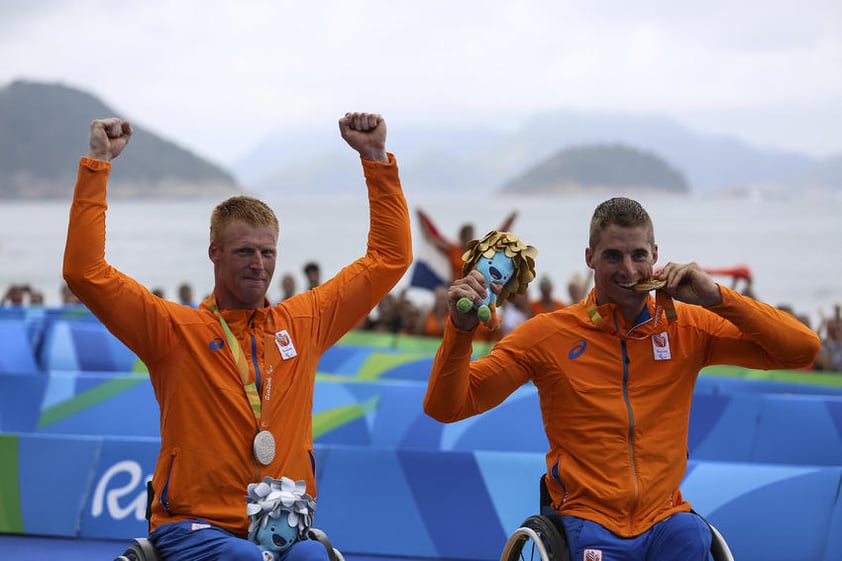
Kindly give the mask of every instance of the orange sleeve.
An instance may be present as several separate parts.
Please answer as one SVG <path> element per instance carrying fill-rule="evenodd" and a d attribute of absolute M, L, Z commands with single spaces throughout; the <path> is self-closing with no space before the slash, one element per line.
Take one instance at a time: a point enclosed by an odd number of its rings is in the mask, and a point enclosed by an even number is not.
<path fill-rule="evenodd" d="M 155 321 L 168 316 L 163 306 L 144 286 L 107 263 L 105 256 L 106 223 L 105 216 L 107 208 L 106 193 L 111 163 L 84 157 L 80 159 L 77 181 L 71 206 L 63 265 L 63 275 L 70 289 L 109 329 L 113 334 L 136 353 L 141 360 L 147 364 L 166 353 L 172 341 L 166 328 L 170 323 Z"/>
<path fill-rule="evenodd" d="M 362 321 L 384 296 L 389 293 L 405 274 L 412 262 L 412 243 L 408 208 L 401 186 L 397 164 L 394 155 L 389 154 L 390 160 L 389 164 L 362 160 L 369 195 L 370 223 L 365 255 L 342 269 L 337 275 L 314 289 L 318 314 L 322 319 L 319 323 L 318 344 L 322 352 Z"/>
<path fill-rule="evenodd" d="M 471 362 L 473 333 L 459 330 L 448 316 L 442 341 L 433 362 L 424 402 L 424 412 L 440 422 L 454 422 L 486 411 L 500 404 L 513 392 L 528 380 L 527 374 L 507 355 L 493 353 Z"/>
<path fill-rule="evenodd" d="M 720 286 L 723 302 L 708 309 L 731 322 L 713 336 L 710 364 L 732 364 L 759 369 L 796 369 L 813 363 L 819 351 L 821 343 L 817 334 L 791 314 L 769 305 L 744 296 L 729 288 Z M 745 349 L 747 343 L 756 346 L 753 351 Z"/>

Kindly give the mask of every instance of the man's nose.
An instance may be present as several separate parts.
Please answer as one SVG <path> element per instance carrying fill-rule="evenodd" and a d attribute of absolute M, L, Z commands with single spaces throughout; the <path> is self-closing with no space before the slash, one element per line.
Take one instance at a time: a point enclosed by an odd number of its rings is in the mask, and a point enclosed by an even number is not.
<path fill-rule="evenodd" d="M 259 269 L 263 269 L 264 256 L 259 252 L 255 252 L 251 261 L 250 265 L 252 268 Z"/>
<path fill-rule="evenodd" d="M 636 269 L 635 264 L 631 256 L 624 256 L 622 263 L 622 269 L 624 274 L 630 277 L 634 276 Z"/>

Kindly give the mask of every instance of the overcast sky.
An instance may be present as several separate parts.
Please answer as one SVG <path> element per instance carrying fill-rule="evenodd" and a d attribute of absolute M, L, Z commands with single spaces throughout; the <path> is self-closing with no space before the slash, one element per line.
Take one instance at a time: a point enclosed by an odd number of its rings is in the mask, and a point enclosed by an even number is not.
<path fill-rule="evenodd" d="M 736 135 L 753 144 L 797 150 L 819 157 L 842 153 L 842 0 L 489 0 L 461 2 L 457 0 L 295 0 L 199 0 L 122 2 L 118 0 L 0 0 L 0 86 L 16 79 L 59 82 L 91 92 L 122 115 L 222 165 L 236 161 L 273 130 L 289 124 L 335 128 L 337 118 L 348 109 L 383 112 L 391 128 L 406 123 L 481 123 L 510 129 L 537 111 L 554 108 L 654 114 L 670 117 L 699 130 Z"/>

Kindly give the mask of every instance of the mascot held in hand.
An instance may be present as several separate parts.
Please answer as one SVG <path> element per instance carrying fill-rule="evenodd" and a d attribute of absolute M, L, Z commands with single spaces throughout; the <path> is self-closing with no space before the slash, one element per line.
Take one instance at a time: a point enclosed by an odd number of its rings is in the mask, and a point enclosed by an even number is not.
<path fill-rule="evenodd" d="M 535 261 L 538 251 L 534 246 L 524 244 L 517 236 L 511 233 L 493 230 L 480 240 L 473 240 L 467 243 L 467 250 L 462 257 L 464 262 L 463 275 L 467 276 L 474 269 L 478 270 L 486 279 L 488 294 L 481 304 L 476 304 L 464 297 L 457 302 L 457 308 L 464 313 L 476 308 L 478 317 L 492 330 L 500 326 L 496 313 L 496 302 L 500 300 L 501 306 L 505 301 L 513 302 L 518 295 L 525 294 L 529 284 L 535 277 Z M 492 290 L 492 283 L 502 286 L 498 295 Z"/>

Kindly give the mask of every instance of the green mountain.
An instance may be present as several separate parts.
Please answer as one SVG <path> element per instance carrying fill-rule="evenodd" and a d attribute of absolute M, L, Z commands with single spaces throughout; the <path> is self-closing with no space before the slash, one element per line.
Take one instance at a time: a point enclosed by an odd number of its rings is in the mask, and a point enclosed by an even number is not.
<path fill-rule="evenodd" d="M 689 187 L 683 174 L 667 162 L 655 154 L 618 144 L 606 145 L 586 145 L 567 148 L 538 163 L 504 184 L 501 192 L 523 194 L 545 194 L 595 190 L 618 192 L 645 190 L 653 190 L 681 194 L 689 193 Z"/>
<path fill-rule="evenodd" d="M 0 90 L 0 198 L 70 198 L 76 177 L 79 157 L 87 153 L 89 124 L 94 119 L 121 115 L 87 93 L 63 85 L 15 81 Z M 140 126 L 133 125 L 134 133 L 128 147 L 115 162 L 109 184 L 109 197 L 144 197 L 212 195 L 235 194 L 241 190 L 229 172 L 154 134 Z"/>

